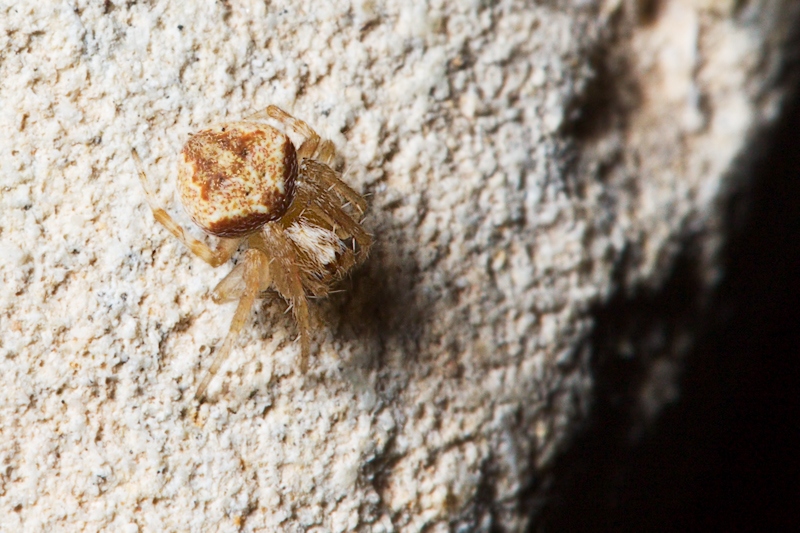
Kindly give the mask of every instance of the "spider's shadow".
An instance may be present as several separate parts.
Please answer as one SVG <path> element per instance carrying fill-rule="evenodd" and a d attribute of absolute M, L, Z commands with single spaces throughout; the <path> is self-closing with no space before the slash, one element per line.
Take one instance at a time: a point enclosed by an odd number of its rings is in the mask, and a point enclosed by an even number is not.
<path fill-rule="evenodd" d="M 366 262 L 339 286 L 343 290 L 334 295 L 323 305 L 318 306 L 318 317 L 332 328 L 337 339 L 352 346 L 354 358 L 353 364 L 370 369 L 378 369 L 393 362 L 388 361 L 388 354 L 394 352 L 394 348 L 400 348 L 404 356 L 402 364 L 406 365 L 412 362 L 412 358 L 407 356 L 419 353 L 419 344 L 428 316 L 427 310 L 429 306 L 420 305 L 417 278 L 418 267 L 410 256 L 387 244 L 391 238 L 382 239 L 378 237 Z"/>

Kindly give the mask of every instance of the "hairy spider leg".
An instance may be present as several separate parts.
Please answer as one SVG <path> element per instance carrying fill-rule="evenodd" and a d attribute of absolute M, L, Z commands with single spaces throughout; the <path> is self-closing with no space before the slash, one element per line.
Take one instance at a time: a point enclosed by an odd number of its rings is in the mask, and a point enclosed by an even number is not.
<path fill-rule="evenodd" d="M 240 299 L 246 290 L 246 266 L 245 262 L 239 262 L 216 286 L 211 293 L 213 302 L 219 304 Z"/>
<path fill-rule="evenodd" d="M 320 142 L 320 136 L 305 122 L 296 118 L 274 105 L 271 105 L 266 108 L 265 113 L 285 126 L 291 129 L 296 133 L 304 137 L 304 140 L 301 145 L 297 150 L 297 155 L 300 160 L 312 158 L 316 155 Z"/>
<path fill-rule="evenodd" d="M 318 155 L 315 159 L 330 167 L 334 160 L 335 156 L 335 147 L 331 141 L 327 139 L 323 139 L 320 143 L 318 151 Z"/>
<path fill-rule="evenodd" d="M 241 261 L 216 285 L 212 292 L 212 300 L 218 304 L 240 299 L 247 288 L 246 269 L 247 262 Z M 259 293 L 266 291 L 270 287 L 272 280 L 269 270 L 268 262 L 264 262 L 264 268 L 259 270 Z"/>
<path fill-rule="evenodd" d="M 314 158 L 324 158 L 316 156 L 319 147 L 320 152 L 324 149 L 326 152 L 324 156 L 325 160 L 332 159 L 332 155 L 330 151 L 333 145 L 328 141 L 322 141 L 323 146 L 326 142 L 331 145 L 320 147 L 320 136 L 305 122 L 293 116 L 276 106 L 270 105 L 265 109 L 254 113 L 246 117 L 244 121 L 253 120 L 259 120 L 270 118 L 275 120 L 304 138 L 303 142 L 296 152 L 299 159 Z"/>
<path fill-rule="evenodd" d="M 362 216 L 366 210 L 367 205 L 365 199 L 342 180 L 336 172 L 327 165 L 314 160 L 306 160 L 301 165 L 301 173 L 322 183 L 326 188 L 334 191 L 357 209 Z"/>
<path fill-rule="evenodd" d="M 352 237 L 358 245 L 358 249 L 355 251 L 357 264 L 361 263 L 366 259 L 368 251 L 372 243 L 372 238 L 363 229 L 345 210 L 334 201 L 334 197 L 327 193 L 314 178 L 299 183 L 298 188 L 304 189 L 309 199 L 307 210 L 323 220 L 341 236 L 345 238 Z"/>
<path fill-rule="evenodd" d="M 195 399 L 201 402 L 208 386 L 229 354 L 244 325 L 249 317 L 251 310 L 264 282 L 269 276 L 270 269 L 267 257 L 261 251 L 250 248 L 245 252 L 243 260 L 237 267 L 242 266 L 240 276 L 244 284 L 243 291 L 226 337 L 222 346 L 214 358 L 195 394 Z M 230 275 L 224 279 L 229 279 Z"/>
<path fill-rule="evenodd" d="M 294 245 L 285 234 L 283 227 L 276 221 L 265 224 L 261 231 L 250 238 L 250 245 L 265 254 L 274 268 L 271 268 L 273 286 L 290 305 L 299 330 L 301 343 L 301 359 L 300 366 L 302 371 L 306 371 L 308 367 L 308 358 L 310 351 L 310 315 L 301 272 L 298 266 L 298 259 L 296 250 Z"/>
<path fill-rule="evenodd" d="M 157 206 L 154 193 L 151 189 L 143 168 L 142 162 L 136 150 L 132 149 L 132 156 L 149 205 L 156 221 L 163 225 L 167 230 L 181 242 L 194 254 L 202 259 L 213 267 L 217 267 L 227 262 L 235 251 L 237 250 L 242 239 L 238 238 L 230 239 L 220 237 L 217 246 L 214 250 L 203 242 L 194 238 L 181 226 L 163 209 Z"/>

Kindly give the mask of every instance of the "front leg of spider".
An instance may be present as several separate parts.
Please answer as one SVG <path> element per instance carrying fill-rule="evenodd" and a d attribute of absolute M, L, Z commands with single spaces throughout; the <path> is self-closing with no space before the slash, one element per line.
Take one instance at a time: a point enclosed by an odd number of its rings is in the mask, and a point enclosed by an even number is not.
<path fill-rule="evenodd" d="M 192 136 L 182 150 L 178 172 L 178 188 L 181 201 L 192 220 L 207 233 L 221 239 L 215 249 L 192 237 L 163 210 L 157 206 L 137 152 L 131 151 L 149 204 L 157 221 L 195 254 L 214 267 L 224 263 L 244 244 L 243 260 L 215 287 L 212 295 L 215 302 L 239 300 L 225 340 L 197 389 L 196 398 L 202 400 L 211 381 L 232 349 L 248 319 L 255 301 L 263 291 L 272 288 L 290 304 L 300 335 L 301 353 L 300 368 L 306 370 L 310 348 L 310 315 L 307 295 L 326 296 L 332 285 L 365 259 L 371 244 L 371 237 L 361 227 L 360 220 L 366 208 L 364 198 L 346 185 L 329 165 L 335 155 L 332 143 L 321 138 L 306 124 L 273 105 L 243 121 L 212 126 Z M 304 138 L 297 151 L 286 133 L 262 121 L 274 120 L 281 126 Z"/>
<path fill-rule="evenodd" d="M 249 317 L 256 298 L 261 291 L 264 278 L 269 276 L 269 266 L 268 261 L 264 254 L 254 249 L 248 249 L 245 253 L 242 265 L 242 292 L 239 297 L 239 301 L 224 342 L 214 358 L 196 392 L 195 397 L 198 401 L 202 400 L 208 386 L 229 354 L 242 329 Z"/>
<path fill-rule="evenodd" d="M 157 206 L 154 194 L 150 186 L 143 168 L 143 164 L 136 150 L 132 148 L 132 156 L 149 206 L 156 220 L 181 242 L 195 255 L 202 259 L 213 267 L 226 263 L 239 246 L 242 238 L 220 239 L 217 247 L 213 249 L 203 242 L 192 237 L 163 209 Z"/>

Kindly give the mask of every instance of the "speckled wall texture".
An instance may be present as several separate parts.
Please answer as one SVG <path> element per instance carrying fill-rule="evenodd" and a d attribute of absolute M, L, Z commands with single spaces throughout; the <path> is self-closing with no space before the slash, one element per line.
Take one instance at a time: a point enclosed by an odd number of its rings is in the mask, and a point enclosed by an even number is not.
<path fill-rule="evenodd" d="M 585 352 L 576 349 L 593 327 L 589 307 L 607 297 L 623 250 L 633 258 L 625 279 L 657 284 L 686 233 L 707 233 L 709 265 L 712 269 L 717 202 L 736 157 L 748 148 L 749 136 L 778 113 L 782 89 L 774 75 L 791 2 L 571 0 L 535 1 L 287 1 L 25 1 L 0 4 L 0 531 L 440 531 L 521 530 L 533 518 L 519 494 L 565 444 L 585 415 L 593 386 Z M 214 305 L 208 293 L 233 265 L 213 269 L 192 255 L 153 220 L 131 158 L 131 147 L 139 150 L 158 199 L 183 225 L 192 226 L 174 195 L 178 152 L 191 134 L 212 123 L 241 118 L 274 103 L 306 121 L 336 146 L 344 179 L 371 202 L 365 226 L 376 238 L 370 258 L 328 300 L 314 302 L 315 326 L 309 370 L 301 372 L 296 327 L 283 301 L 269 296 L 258 304 L 202 406 L 192 396 L 229 324 L 236 303 Z"/>

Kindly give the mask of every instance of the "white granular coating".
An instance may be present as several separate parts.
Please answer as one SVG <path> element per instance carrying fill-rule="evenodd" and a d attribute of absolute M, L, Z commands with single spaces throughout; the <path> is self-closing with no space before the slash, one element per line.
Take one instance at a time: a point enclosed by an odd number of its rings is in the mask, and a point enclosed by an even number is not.
<path fill-rule="evenodd" d="M 764 114 L 761 52 L 779 19 L 739 12 L 732 2 L 673 0 L 646 24 L 619 13 L 638 2 L 575 0 L 539 2 L 352 1 L 108 2 L 0 2 L 0 529 L 6 531 L 464 531 L 524 528 L 529 517 L 516 496 L 572 435 L 592 388 L 586 364 L 559 364 L 591 331 L 590 307 L 608 295 L 613 267 L 626 247 L 640 259 L 629 279 L 658 280 L 686 227 L 712 223 L 723 176 Z M 196 411 L 192 394 L 229 326 L 235 304 L 213 305 L 208 293 L 232 266 L 214 270 L 188 252 L 153 220 L 130 157 L 132 146 L 141 154 L 159 199 L 182 224 L 191 224 L 174 199 L 178 152 L 191 134 L 220 121 L 239 119 L 275 103 L 305 121 L 338 146 L 347 182 L 370 199 L 366 228 L 376 236 L 372 256 L 335 297 L 317 306 L 319 327 L 308 373 L 299 372 L 295 323 L 278 298 L 260 304 L 209 393 L 213 400 Z M 616 35 L 629 35 L 641 97 L 622 130 L 609 125 L 594 137 L 573 139 L 570 125 L 587 115 L 597 58 Z M 499 512 L 488 515 L 479 498 L 489 484 Z"/>

